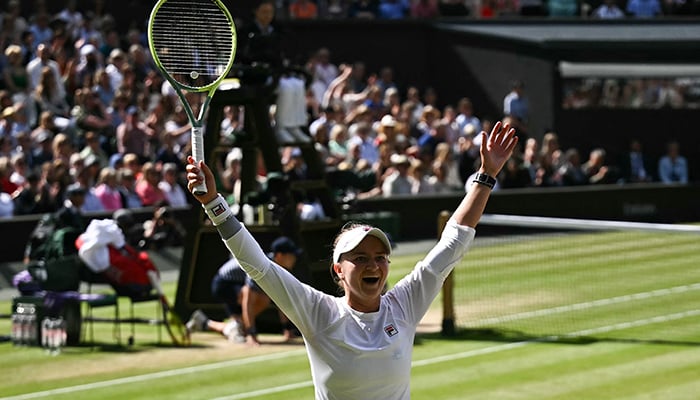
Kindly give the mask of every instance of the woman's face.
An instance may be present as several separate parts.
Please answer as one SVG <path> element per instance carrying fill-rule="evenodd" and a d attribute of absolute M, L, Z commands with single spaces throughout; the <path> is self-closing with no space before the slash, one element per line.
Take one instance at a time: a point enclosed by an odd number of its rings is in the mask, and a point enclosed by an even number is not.
<path fill-rule="evenodd" d="M 345 291 L 348 303 L 353 309 L 362 312 L 373 312 L 378 311 L 380 298 L 387 280 L 389 268 L 389 261 L 387 249 L 379 239 L 373 236 L 366 236 L 357 247 L 341 256 L 338 263 L 334 265 L 334 269 Z"/>

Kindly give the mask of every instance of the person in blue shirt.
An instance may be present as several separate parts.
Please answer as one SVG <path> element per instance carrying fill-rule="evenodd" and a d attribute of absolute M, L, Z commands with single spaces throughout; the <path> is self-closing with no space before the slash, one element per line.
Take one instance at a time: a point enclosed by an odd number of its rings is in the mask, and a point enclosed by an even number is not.
<path fill-rule="evenodd" d="M 688 172 L 688 166 L 687 159 L 680 154 L 680 144 L 676 141 L 672 141 L 667 144 L 667 153 L 659 160 L 658 167 L 658 173 L 660 181 L 664 183 L 688 183 L 689 179 Z"/>

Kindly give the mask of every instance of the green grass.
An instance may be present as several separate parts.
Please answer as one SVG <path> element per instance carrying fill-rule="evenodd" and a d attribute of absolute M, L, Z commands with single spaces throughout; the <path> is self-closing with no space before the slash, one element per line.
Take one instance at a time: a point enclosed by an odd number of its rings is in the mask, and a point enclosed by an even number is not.
<path fill-rule="evenodd" d="M 700 290 L 688 285 L 700 282 L 698 236 L 587 234 L 582 235 L 494 244 L 478 243 L 457 267 L 455 292 L 458 332 L 454 337 L 444 337 L 437 333 L 419 334 L 414 347 L 412 377 L 412 399 L 506 399 L 598 399 L 696 399 L 700 389 L 700 315 Z M 196 334 L 191 348 L 170 347 L 166 335 L 159 345 L 156 327 L 137 324 L 135 346 L 114 347 L 111 324 L 95 324 L 98 346 L 70 347 L 57 357 L 48 355 L 38 348 L 16 347 L 9 343 L 0 343 L 0 398 L 93 399 L 313 399 L 309 368 L 302 345 L 265 345 L 258 349 L 228 343 L 213 334 Z M 392 279 L 393 283 L 410 270 L 421 255 L 392 257 Z M 549 312 L 542 316 L 510 318 L 515 314 L 552 309 L 598 300 L 607 301 L 572 312 Z M 136 315 L 154 316 L 154 303 L 136 304 Z M 578 337 L 565 337 L 567 333 L 604 327 L 608 329 Z M 648 294 L 632 301 L 608 301 L 640 293 Z M 9 332 L 10 320 L 0 320 L 0 333 Z M 689 311 L 688 316 L 667 320 L 657 318 Z M 662 290 L 675 287 L 692 288 L 666 294 Z M 164 287 L 172 298 L 176 288 L 171 284 Z M 0 310 L 10 310 L 10 302 L 0 302 Z M 130 334 L 128 325 L 121 326 L 124 339 Z M 633 321 L 647 321 L 633 326 L 616 325 Z M 440 313 L 438 298 L 430 313 Z M 101 316 L 110 316 L 111 310 L 99 309 Z M 559 337 L 542 339 L 542 335 L 555 334 Z M 126 302 L 120 309 L 129 310 Z"/>

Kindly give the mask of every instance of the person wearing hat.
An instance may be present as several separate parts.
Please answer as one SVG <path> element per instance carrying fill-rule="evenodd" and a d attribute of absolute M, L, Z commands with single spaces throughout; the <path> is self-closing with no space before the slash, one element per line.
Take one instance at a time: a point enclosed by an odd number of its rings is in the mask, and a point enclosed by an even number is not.
<path fill-rule="evenodd" d="M 222 197 L 216 192 L 213 173 L 203 161 L 196 163 L 192 157 L 188 158 L 188 190 L 206 181 L 207 193 L 194 197 L 201 203 L 208 217 L 219 232 L 225 244 L 247 273 L 298 328 L 304 339 L 317 399 L 409 399 L 412 351 L 417 326 L 440 291 L 444 280 L 467 252 L 475 235 L 475 229 L 484 211 L 497 175 L 511 156 L 518 141 L 513 128 L 497 122 L 489 136 L 482 131 L 481 167 L 470 188 L 447 222 L 440 239 L 409 275 L 385 292 L 390 266 L 391 243 L 382 229 L 364 224 L 351 224 L 344 227 L 333 242 L 331 265 L 333 277 L 343 295 L 335 297 L 301 282 L 286 270 L 268 259 L 252 235 L 236 218 Z"/>
<path fill-rule="evenodd" d="M 387 176 L 382 184 L 382 195 L 385 197 L 390 197 L 400 195 L 409 195 L 414 193 L 417 187 L 418 183 L 408 172 L 411 165 L 410 159 L 404 154 L 392 154 L 390 159 L 394 171 Z"/>
<path fill-rule="evenodd" d="M 210 319 L 202 310 L 195 310 L 186 325 L 189 332 L 200 331 L 213 331 L 221 333 L 233 342 L 241 343 L 245 342 L 250 345 L 256 346 L 260 344 L 257 338 L 256 319 L 271 303 L 270 299 L 257 284 L 246 273 L 237 259 L 233 256 L 220 267 L 212 280 L 211 288 L 213 296 L 224 303 L 229 319 L 228 321 L 218 321 Z M 280 266 L 288 270 L 293 268 L 301 251 L 289 237 L 281 236 L 272 242 L 268 258 Z M 280 318 L 284 326 L 284 336 L 287 341 L 294 337 L 294 327 L 289 321 L 284 314 L 280 313 Z"/>

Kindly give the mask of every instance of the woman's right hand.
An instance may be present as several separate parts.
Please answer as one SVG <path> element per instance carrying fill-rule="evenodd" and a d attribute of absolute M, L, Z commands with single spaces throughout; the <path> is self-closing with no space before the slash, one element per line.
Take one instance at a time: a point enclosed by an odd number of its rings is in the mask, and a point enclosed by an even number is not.
<path fill-rule="evenodd" d="M 215 180 L 212 172 L 208 166 L 202 160 L 197 164 L 192 156 L 187 157 L 188 165 L 186 166 L 187 176 L 187 187 L 190 193 L 192 193 L 193 189 L 204 181 L 206 183 L 207 191 L 205 194 L 199 195 L 193 195 L 200 203 L 205 204 L 209 203 L 218 196 Z"/>

